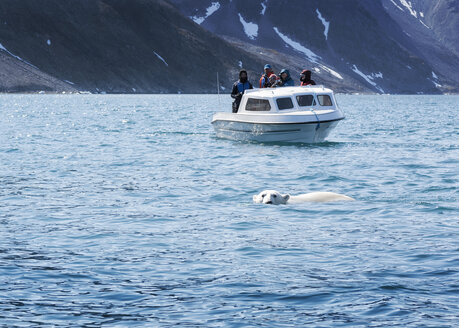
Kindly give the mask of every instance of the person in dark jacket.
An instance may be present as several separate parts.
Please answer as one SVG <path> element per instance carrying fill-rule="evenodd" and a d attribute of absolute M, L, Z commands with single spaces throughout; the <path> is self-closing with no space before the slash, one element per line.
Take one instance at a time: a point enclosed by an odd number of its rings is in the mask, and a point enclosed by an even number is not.
<path fill-rule="evenodd" d="M 282 69 L 279 75 L 280 77 L 280 83 L 275 86 L 283 86 L 281 87 L 290 86 L 294 86 L 294 82 L 290 75 L 290 74 L 288 69 Z"/>
<path fill-rule="evenodd" d="M 270 85 L 269 78 L 274 74 L 272 68 L 270 64 L 266 64 L 264 67 L 264 73 L 261 77 L 259 81 L 259 87 L 261 88 L 265 88 L 270 87 Z"/>
<path fill-rule="evenodd" d="M 309 70 L 303 70 L 301 73 L 300 77 L 301 85 L 302 86 L 312 85 L 316 85 L 315 81 L 311 79 L 311 71 Z"/>
<path fill-rule="evenodd" d="M 232 111 L 233 113 L 237 113 L 242 97 L 242 96 L 247 89 L 253 89 L 253 88 L 252 84 L 248 81 L 247 71 L 243 69 L 239 71 L 239 80 L 235 82 L 232 89 L 231 96 L 234 100 L 232 106 Z"/>

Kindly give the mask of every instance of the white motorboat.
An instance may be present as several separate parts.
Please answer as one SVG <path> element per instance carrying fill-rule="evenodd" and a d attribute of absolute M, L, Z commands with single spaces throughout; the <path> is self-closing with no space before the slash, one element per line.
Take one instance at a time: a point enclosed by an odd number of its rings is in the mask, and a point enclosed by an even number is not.
<path fill-rule="evenodd" d="M 256 89 L 246 90 L 243 96 L 237 113 L 219 112 L 213 115 L 212 124 L 216 132 L 217 137 L 235 140 L 263 142 L 278 142 L 311 143 L 323 142 L 333 128 L 344 118 L 344 114 L 338 107 L 332 90 L 319 86 L 304 86 L 300 87 L 287 87 Z"/>

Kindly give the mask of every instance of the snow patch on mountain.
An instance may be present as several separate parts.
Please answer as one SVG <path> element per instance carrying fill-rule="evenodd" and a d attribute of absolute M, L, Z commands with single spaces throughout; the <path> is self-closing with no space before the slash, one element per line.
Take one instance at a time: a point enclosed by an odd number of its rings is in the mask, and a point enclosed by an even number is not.
<path fill-rule="evenodd" d="M 283 34 L 279 31 L 277 27 L 273 27 L 274 30 L 284 42 L 295 50 L 299 52 L 304 54 L 311 62 L 318 64 L 318 60 L 322 58 L 313 52 L 305 47 L 299 43 L 291 39 L 287 36 Z"/>
<path fill-rule="evenodd" d="M 320 64 L 319 67 L 315 67 L 314 70 L 315 71 L 318 73 L 320 73 L 321 70 L 319 69 L 321 68 L 325 71 L 334 76 L 338 78 L 343 80 L 343 77 L 339 73 L 328 67 L 322 64 Z"/>
<path fill-rule="evenodd" d="M 324 26 L 324 31 L 325 39 L 328 40 L 328 34 L 330 22 L 326 21 L 321 14 L 318 8 L 317 7 L 316 12 L 318 16 L 319 20 L 321 20 L 321 21 Z"/>
<path fill-rule="evenodd" d="M 47 41 L 47 45 L 50 46 L 51 45 L 51 41 L 49 38 Z"/>
<path fill-rule="evenodd" d="M 189 17 L 196 23 L 200 25 L 201 24 L 210 16 L 220 8 L 220 3 L 218 2 L 212 2 L 210 6 L 206 9 L 206 15 L 201 17 L 195 16 Z"/>
<path fill-rule="evenodd" d="M 241 14 L 239 12 L 239 18 L 242 25 L 243 25 L 244 31 L 248 38 L 252 40 L 256 39 L 256 38 L 258 35 L 258 26 L 257 24 L 245 21 Z"/>
<path fill-rule="evenodd" d="M 441 88 L 442 86 L 442 85 L 438 83 L 438 82 L 434 80 L 428 79 L 429 80 L 434 84 L 436 88 Z"/>
<path fill-rule="evenodd" d="M 427 25 L 426 25 L 424 21 L 421 20 L 421 18 L 424 18 L 424 14 L 423 12 L 419 12 L 419 19 L 418 17 L 418 13 L 417 11 L 413 9 L 413 4 L 411 1 L 403 0 L 397 0 L 400 1 L 401 5 L 407 9 L 411 15 L 418 19 L 421 24 L 425 27 L 429 29 L 432 28 Z M 396 3 L 395 0 L 390 0 L 398 9 L 404 12 L 406 11 Z"/>
<path fill-rule="evenodd" d="M 390 0 L 399 10 L 404 11 L 403 8 L 400 7 L 394 0 Z"/>
<path fill-rule="evenodd" d="M 241 69 L 243 66 L 243 65 L 242 61 L 240 61 L 239 60 L 238 65 Z"/>
<path fill-rule="evenodd" d="M 438 78 L 438 77 L 432 70 L 432 74 L 433 80 L 428 79 L 433 82 L 433 84 L 437 87 L 435 88 L 439 88 L 443 86 L 439 83 Z"/>
<path fill-rule="evenodd" d="M 403 0 L 399 0 L 402 6 L 406 7 L 410 13 L 412 15 L 417 18 L 417 12 L 413 9 L 412 4 L 412 2 L 410 1 Z"/>
<path fill-rule="evenodd" d="M 262 15 L 264 15 L 266 11 L 267 5 L 267 0 L 265 0 L 265 1 L 261 3 L 262 9 L 260 13 Z"/>
<path fill-rule="evenodd" d="M 164 59 L 164 58 L 159 55 L 159 54 L 154 51 L 153 51 L 154 53 L 157 57 L 159 59 L 167 66 L 168 66 L 168 64 Z"/>
<path fill-rule="evenodd" d="M 37 67 L 30 63 L 20 57 L 16 55 L 15 55 L 9 51 L 0 43 L 0 50 L 2 50 L 9 54 L 11 56 L 15 58 L 28 65 L 37 69 L 38 69 Z"/>
<path fill-rule="evenodd" d="M 424 25 L 426 28 L 430 29 L 430 27 L 425 24 L 422 20 L 419 20 L 423 26 Z"/>
<path fill-rule="evenodd" d="M 375 87 L 376 89 L 382 93 L 384 93 L 384 90 L 377 85 L 373 80 L 375 79 L 373 78 L 382 78 L 382 74 L 381 72 L 374 74 L 376 73 L 373 73 L 369 75 L 364 74 L 362 71 L 360 71 L 356 65 L 352 65 L 354 66 L 351 68 L 354 72 L 360 76 L 367 82 L 371 85 Z"/>

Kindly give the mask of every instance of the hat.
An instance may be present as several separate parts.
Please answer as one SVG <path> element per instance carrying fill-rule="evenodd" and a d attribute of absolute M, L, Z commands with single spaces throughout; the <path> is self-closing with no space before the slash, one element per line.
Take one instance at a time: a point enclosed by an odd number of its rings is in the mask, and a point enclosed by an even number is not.
<path fill-rule="evenodd" d="M 266 64 L 264 67 L 264 69 L 271 69 L 272 68 L 270 64 Z"/>

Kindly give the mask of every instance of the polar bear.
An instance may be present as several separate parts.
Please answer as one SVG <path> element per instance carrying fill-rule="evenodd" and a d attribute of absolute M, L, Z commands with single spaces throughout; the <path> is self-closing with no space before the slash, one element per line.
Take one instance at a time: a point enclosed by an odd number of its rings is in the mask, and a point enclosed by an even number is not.
<path fill-rule="evenodd" d="M 291 203 L 312 202 L 328 202 L 341 201 L 345 200 L 349 201 L 356 200 L 352 198 L 345 195 L 335 193 L 331 192 L 315 192 L 293 196 L 287 194 L 281 195 L 278 191 L 274 190 L 265 190 L 258 194 L 253 196 L 253 200 L 255 203 L 272 204 L 276 205 L 283 204 Z"/>

